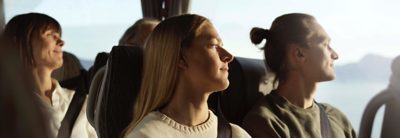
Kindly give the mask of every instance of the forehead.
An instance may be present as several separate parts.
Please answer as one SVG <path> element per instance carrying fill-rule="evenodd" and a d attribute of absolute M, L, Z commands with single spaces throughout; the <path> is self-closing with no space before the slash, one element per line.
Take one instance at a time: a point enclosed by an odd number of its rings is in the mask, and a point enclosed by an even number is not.
<path fill-rule="evenodd" d="M 216 30 L 211 23 L 207 22 L 205 22 L 197 29 L 196 33 L 194 42 L 195 41 L 210 41 L 214 40 L 220 42 L 222 42 L 220 37 Z"/>
<path fill-rule="evenodd" d="M 310 29 L 310 33 L 307 37 L 307 38 L 310 42 L 319 44 L 320 43 L 328 42 L 330 41 L 330 37 L 329 36 L 322 26 L 316 22 L 314 21 L 312 22 L 310 22 L 308 26 Z"/>
<path fill-rule="evenodd" d="M 50 31 L 56 32 L 61 34 L 61 27 L 53 23 L 47 23 L 47 24 L 42 26 L 40 29 L 40 33 L 44 33 Z"/>

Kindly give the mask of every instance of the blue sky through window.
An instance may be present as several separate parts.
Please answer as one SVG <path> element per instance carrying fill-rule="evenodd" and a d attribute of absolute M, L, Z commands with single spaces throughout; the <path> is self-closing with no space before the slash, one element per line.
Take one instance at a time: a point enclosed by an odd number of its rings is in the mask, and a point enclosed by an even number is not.
<path fill-rule="evenodd" d="M 397 6 L 400 5 L 400 1 L 392 0 L 354 0 L 350 1 L 344 0 L 327 1 L 309 0 L 304 1 L 290 0 L 254 0 L 250 1 L 246 0 L 192 0 L 191 12 L 205 16 L 211 19 L 219 32 L 225 44 L 226 48 L 236 56 L 256 58 L 262 58 L 263 53 L 251 44 L 249 37 L 249 30 L 255 26 L 264 28 L 269 27 L 274 18 L 285 13 L 298 12 L 307 13 L 315 16 L 322 26 L 325 28 L 332 38 L 332 47 L 339 53 L 340 57 L 337 64 L 344 64 L 357 61 L 367 54 L 376 54 L 387 57 L 392 58 L 400 54 L 400 41 L 396 41 L 400 35 L 400 18 L 396 15 L 400 10 Z M 124 31 L 139 18 L 141 18 L 141 9 L 139 0 L 120 0 L 116 1 L 108 0 L 5 0 L 6 12 L 6 20 L 17 14 L 29 12 L 40 12 L 45 13 L 57 19 L 62 25 L 64 31 L 63 38 L 66 42 L 64 50 L 69 51 L 84 59 L 93 59 L 98 52 L 105 51 L 109 51 L 113 45 L 117 44 L 118 40 Z"/>

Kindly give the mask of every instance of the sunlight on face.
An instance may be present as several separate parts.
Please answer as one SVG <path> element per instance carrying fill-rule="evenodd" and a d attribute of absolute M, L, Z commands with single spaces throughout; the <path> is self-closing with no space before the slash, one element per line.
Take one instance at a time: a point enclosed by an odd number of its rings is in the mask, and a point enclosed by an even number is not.
<path fill-rule="evenodd" d="M 187 69 L 185 70 L 185 74 L 188 78 L 194 84 L 198 85 L 199 88 L 203 89 L 208 92 L 219 91 L 223 90 L 227 88 L 229 84 L 228 75 L 228 64 L 234 57 L 222 47 L 222 42 L 217 32 L 214 28 L 210 23 L 206 22 L 199 28 L 197 33 L 193 41 L 191 46 L 185 49 L 183 54 L 187 65 Z"/>
<path fill-rule="evenodd" d="M 310 35 L 308 36 L 308 40 L 309 48 L 306 49 L 307 55 L 307 60 L 305 68 L 305 72 L 311 81 L 317 82 L 333 80 L 335 78 L 334 63 L 334 61 L 339 58 L 338 57 L 337 53 L 331 48 L 330 43 L 330 37 L 325 31 L 316 21 L 313 21 L 308 24 L 311 31 Z"/>
<path fill-rule="evenodd" d="M 47 29 L 47 30 L 40 34 L 40 36 L 36 37 L 33 41 L 33 46 L 32 44 L 33 49 L 33 53 L 36 64 L 39 67 L 47 67 L 54 70 L 62 66 L 63 62 L 63 54 L 62 45 L 63 47 L 65 41 L 61 40 L 61 36 L 59 32 L 54 30 L 55 29 Z"/>

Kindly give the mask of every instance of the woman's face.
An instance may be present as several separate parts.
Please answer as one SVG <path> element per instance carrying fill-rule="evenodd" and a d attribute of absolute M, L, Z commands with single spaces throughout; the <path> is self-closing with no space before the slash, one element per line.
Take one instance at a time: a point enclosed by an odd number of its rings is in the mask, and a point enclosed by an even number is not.
<path fill-rule="evenodd" d="M 334 66 L 334 61 L 338 59 L 338 54 L 334 51 L 330 45 L 330 38 L 323 28 L 316 22 L 315 21 L 310 23 L 310 27 L 312 31 L 312 35 L 308 38 L 308 42 L 309 48 L 304 48 L 305 60 L 303 68 L 304 69 L 305 77 L 309 77 L 306 79 L 316 82 L 326 81 L 333 80 L 335 77 Z"/>
<path fill-rule="evenodd" d="M 63 55 L 62 46 L 64 45 L 64 41 L 61 38 L 61 36 L 59 32 L 54 30 L 55 29 L 47 29 L 42 33 L 38 36 L 34 38 L 32 44 L 33 48 L 33 55 L 36 63 L 36 67 L 45 67 L 54 70 L 62 66 L 63 62 Z"/>
<path fill-rule="evenodd" d="M 194 39 L 192 43 L 188 48 L 184 48 L 182 54 L 184 60 L 180 62 L 181 67 L 183 61 L 183 73 L 190 82 L 191 84 L 195 85 L 195 87 L 203 89 L 208 92 L 219 91 L 223 90 L 227 88 L 229 84 L 228 75 L 228 63 L 232 61 L 233 57 L 230 53 L 223 48 L 223 44 L 217 32 L 211 24 L 206 21 L 197 31 Z"/>

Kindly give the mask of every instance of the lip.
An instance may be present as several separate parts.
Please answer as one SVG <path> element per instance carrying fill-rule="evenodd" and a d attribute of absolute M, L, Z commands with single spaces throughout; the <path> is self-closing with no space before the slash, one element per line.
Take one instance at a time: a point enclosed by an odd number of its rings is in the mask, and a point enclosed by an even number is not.
<path fill-rule="evenodd" d="M 227 67 L 223 67 L 219 69 L 223 71 L 228 71 L 230 69 Z"/>

